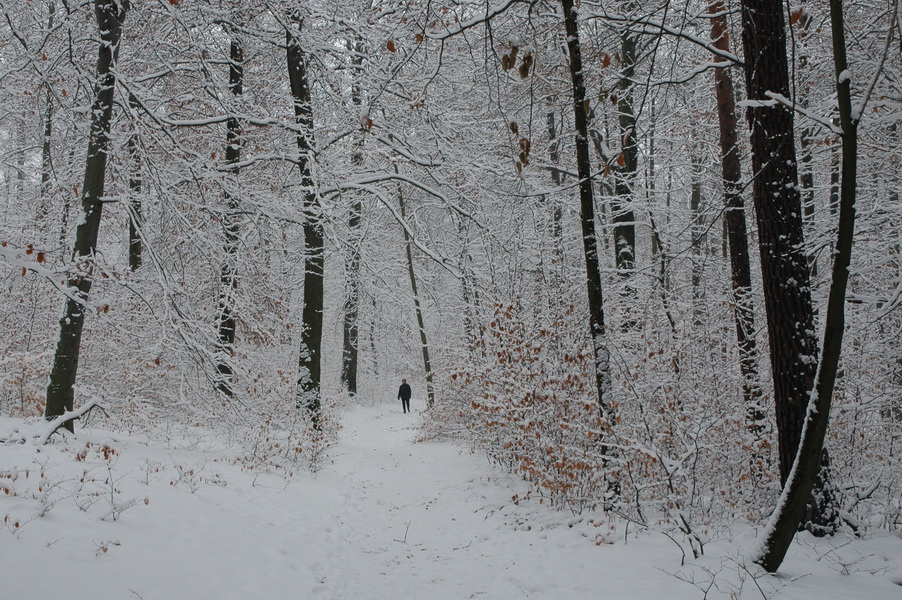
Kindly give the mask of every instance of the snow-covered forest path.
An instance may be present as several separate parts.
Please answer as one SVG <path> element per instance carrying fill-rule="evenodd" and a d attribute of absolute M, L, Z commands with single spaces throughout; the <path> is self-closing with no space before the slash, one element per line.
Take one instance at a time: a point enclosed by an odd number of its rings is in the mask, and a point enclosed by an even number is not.
<path fill-rule="evenodd" d="M 507 485 L 498 486 L 492 479 L 509 477 L 489 467 L 485 461 L 447 443 L 414 443 L 416 414 L 401 414 L 399 406 L 354 409 L 347 414 L 334 464 L 319 476 L 344 481 L 342 501 L 335 506 L 328 556 L 322 558 L 332 566 L 323 587 L 334 590 L 336 598 L 432 598 L 593 598 L 602 579 L 596 560 L 602 559 L 600 549 L 576 531 L 563 526 L 556 532 L 536 532 L 517 518 Z"/>
<path fill-rule="evenodd" d="M 808 600 L 833 597 L 878 600 L 899 596 L 898 540 L 886 535 L 846 549 L 844 539 L 799 542 L 778 577 L 762 575 L 755 582 L 741 560 L 755 533 L 746 525 L 706 546 L 706 556 L 681 566 L 681 548 L 659 531 L 625 534 L 623 522 L 612 532 L 604 521 L 596 528 L 589 514 L 577 517 L 532 502 L 516 506 L 510 497 L 525 490 L 523 482 L 451 443 L 416 441 L 419 413 L 405 414 L 394 404 L 344 409 L 339 442 L 317 475 L 303 472 L 288 478 L 241 468 L 235 461 L 235 449 L 219 447 L 216 438 L 147 438 L 84 428 L 67 441 L 40 447 L 30 443 L 6 443 L 0 452 L 0 528 L 0 600 L 23 600 L 64 597 L 74 600 L 402 600 L 527 599 L 568 600 L 695 600 L 703 598 L 770 598 Z M 28 439 L 47 425 L 0 419 L 0 439 Z M 107 517 L 113 504 L 120 507 L 116 521 Z"/>

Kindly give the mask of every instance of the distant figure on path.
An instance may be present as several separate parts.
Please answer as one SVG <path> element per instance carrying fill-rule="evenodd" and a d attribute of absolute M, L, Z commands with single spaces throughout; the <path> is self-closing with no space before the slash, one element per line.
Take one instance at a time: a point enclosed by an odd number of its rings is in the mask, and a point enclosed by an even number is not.
<path fill-rule="evenodd" d="M 410 404 L 409 404 L 412 393 L 411 388 L 408 383 L 406 379 L 402 379 L 402 383 L 399 389 L 398 393 L 398 397 L 402 402 L 403 413 L 407 413 L 410 412 Z"/>

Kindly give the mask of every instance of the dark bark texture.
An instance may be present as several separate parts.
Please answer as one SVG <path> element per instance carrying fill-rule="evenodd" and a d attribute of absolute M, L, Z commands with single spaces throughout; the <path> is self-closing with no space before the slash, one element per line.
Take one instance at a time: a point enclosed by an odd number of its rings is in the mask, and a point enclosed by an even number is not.
<path fill-rule="evenodd" d="M 778 0 L 764 0 L 752 3 L 746 0 L 742 5 L 743 38 L 747 90 L 750 100 L 762 103 L 748 108 L 747 116 L 751 129 L 754 197 L 759 237 L 759 245 L 774 389 L 781 482 L 786 485 L 795 456 L 799 449 L 803 425 L 818 363 L 818 347 L 811 296 L 810 265 L 804 250 L 802 211 L 794 137 L 793 111 L 781 104 L 773 102 L 767 92 L 790 97 L 783 4 Z M 810 499 L 806 524 L 812 533 L 821 534 L 830 528 L 835 516 L 825 468 Z M 827 465 L 829 459 L 824 456 L 817 459 Z"/>
<path fill-rule="evenodd" d="M 798 182 L 796 154 L 793 135 L 793 112 L 780 104 L 774 104 L 766 92 L 773 92 L 789 98 L 789 88 L 783 3 L 779 0 L 752 1 L 747 0 L 742 3 L 743 41 L 746 64 L 745 75 L 749 99 L 763 104 L 748 108 L 747 116 L 751 129 L 753 191 L 759 234 L 759 244 L 775 397 L 781 481 L 785 483 L 798 447 L 810 390 L 813 386 L 818 354 L 810 287 L 810 269 L 803 247 L 802 210 Z"/>
<path fill-rule="evenodd" d="M 141 196 L 143 186 L 142 165 L 138 145 L 138 134 L 136 130 L 129 138 L 127 145 L 130 165 L 128 209 L 129 213 L 129 242 L 128 251 L 130 271 L 136 271 L 141 267 L 143 260 L 143 244 L 141 236 L 141 232 L 143 225 L 143 216 Z M 129 102 L 130 108 L 135 114 L 139 108 L 139 103 L 133 95 L 129 93 Z"/>
<path fill-rule="evenodd" d="M 633 208 L 633 192 L 638 166 L 638 146 L 636 136 L 636 119 L 633 103 L 634 80 L 638 46 L 638 36 L 625 30 L 621 35 L 621 52 L 622 68 L 618 85 L 617 105 L 618 111 L 618 121 L 621 143 L 621 155 L 617 158 L 615 193 L 611 208 L 616 266 L 622 277 L 627 278 L 631 276 L 635 266 L 636 247 L 635 214 Z M 625 296 L 631 297 L 635 296 L 635 290 L 627 286 Z M 634 8 L 633 3 L 629 3 L 628 8 Z"/>
<path fill-rule="evenodd" d="M 748 427 L 757 436 L 764 431 L 764 412 L 760 405 L 762 394 L 758 373 L 759 360 L 755 336 L 754 311 L 751 294 L 751 272 L 744 201 L 741 192 L 741 166 L 737 135 L 737 121 L 733 82 L 728 67 L 722 67 L 714 70 L 721 150 L 721 169 L 724 191 L 724 218 L 731 270 L 734 317 Z M 722 1 L 717 0 L 708 7 L 711 14 L 711 34 L 715 47 L 728 53 L 730 49 L 727 33 L 726 7 Z"/>
<path fill-rule="evenodd" d="M 576 131 L 575 146 L 579 181 L 580 211 L 584 256 L 586 263 L 586 278 L 590 323 L 590 332 L 594 357 L 596 391 L 602 418 L 613 424 L 613 408 L 608 398 L 610 387 L 609 353 L 607 348 L 602 286 L 595 224 L 594 203 L 589 149 L 587 112 L 584 102 L 586 94 L 582 63 L 577 16 L 572 0 L 561 0 L 566 31 L 573 96 L 574 123 Z"/>
<path fill-rule="evenodd" d="M 77 228 L 73 253 L 74 271 L 67 283 L 72 295 L 67 296 L 64 314 L 60 321 L 60 333 L 48 385 L 45 418 L 51 419 L 73 409 L 74 401 L 74 387 L 78 366 L 87 302 L 95 269 L 95 257 L 101 219 L 107 160 L 109 149 L 109 136 L 115 84 L 114 67 L 118 54 L 122 28 L 129 2 L 109 0 L 95 0 L 95 14 L 100 34 L 94 96 L 91 112 L 91 122 L 82 195 L 82 218 Z M 65 426 L 72 431 L 72 420 Z"/>
<path fill-rule="evenodd" d="M 237 197 L 240 169 L 237 165 L 241 158 L 242 140 L 241 122 L 233 113 L 227 120 L 225 156 L 229 177 L 225 194 L 227 211 L 224 217 L 225 254 L 220 273 L 220 292 L 218 306 L 219 317 L 218 330 L 217 369 L 220 377 L 217 388 L 228 397 L 233 396 L 233 368 L 231 364 L 236 334 L 236 322 L 233 303 L 238 284 L 237 267 L 236 263 L 239 244 L 240 199 Z M 230 43 L 229 72 L 229 91 L 236 100 L 243 94 L 243 49 L 239 39 L 233 38 Z"/>
<path fill-rule="evenodd" d="M 835 73 L 837 80 L 837 96 L 842 134 L 842 174 L 840 188 L 839 218 L 830 289 L 827 306 L 822 358 L 816 384 L 814 410 L 809 414 L 799 449 L 794 475 L 787 483 L 781 507 L 763 545 L 764 552 L 756 561 L 771 573 L 778 569 L 794 536 L 797 527 L 807 511 L 812 488 L 818 496 L 818 475 L 824 471 L 825 461 L 824 444 L 841 351 L 845 324 L 844 311 L 854 233 L 857 177 L 857 139 L 858 117 L 853 114 L 851 102 L 851 77 L 847 75 L 847 65 L 842 0 L 831 0 L 830 7 Z"/>
<path fill-rule="evenodd" d="M 296 139 L 298 150 L 297 160 L 301 176 L 301 186 L 303 195 L 305 268 L 302 319 L 302 329 L 296 390 L 297 404 L 317 416 L 320 408 L 321 352 L 323 321 L 323 246 L 322 213 L 318 194 L 312 177 L 312 164 L 314 151 L 313 116 L 306 55 L 297 36 L 303 27 L 303 20 L 298 14 L 291 14 L 290 27 L 287 33 L 287 62 L 297 130 Z"/>

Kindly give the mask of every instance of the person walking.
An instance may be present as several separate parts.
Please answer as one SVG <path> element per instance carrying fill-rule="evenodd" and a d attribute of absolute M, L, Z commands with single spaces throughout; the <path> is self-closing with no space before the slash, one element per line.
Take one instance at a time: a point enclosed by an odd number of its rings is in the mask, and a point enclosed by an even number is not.
<path fill-rule="evenodd" d="M 402 379 L 402 383 L 399 389 L 398 393 L 398 397 L 402 402 L 402 408 L 404 413 L 410 412 L 410 400 L 412 393 L 411 388 L 406 379 Z"/>

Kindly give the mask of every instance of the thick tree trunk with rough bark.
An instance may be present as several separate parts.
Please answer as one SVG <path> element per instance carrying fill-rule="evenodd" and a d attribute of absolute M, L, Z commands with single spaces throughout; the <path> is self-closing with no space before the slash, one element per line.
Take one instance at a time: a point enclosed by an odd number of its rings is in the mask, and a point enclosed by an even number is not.
<path fill-rule="evenodd" d="M 752 159 L 754 176 L 753 191 L 756 211 L 776 413 L 781 481 L 786 484 L 800 443 L 803 425 L 818 363 L 818 347 L 810 285 L 810 267 L 803 245 L 802 211 L 794 137 L 793 113 L 791 109 L 774 100 L 774 94 L 786 99 L 790 95 L 783 4 L 778 0 L 746 1 L 742 3 L 743 39 L 747 93 L 752 104 L 746 113 L 751 130 Z M 808 521 L 818 525 L 811 530 L 816 531 L 830 520 L 828 484 L 823 480 L 812 498 Z"/>
<path fill-rule="evenodd" d="M 761 263 L 775 393 L 781 480 L 785 482 L 797 451 L 809 392 L 813 386 L 818 354 L 810 287 L 810 270 L 803 252 L 802 210 L 798 184 L 796 155 L 793 134 L 793 115 L 790 109 L 771 100 L 767 91 L 788 97 L 789 91 L 783 6 L 779 0 L 767 0 L 753 3 L 747 0 L 743 4 L 743 39 L 746 61 L 746 80 L 749 99 L 759 104 L 748 109 L 747 117 L 751 128 L 752 157 L 754 178 L 753 189 L 758 226 Z"/>
<path fill-rule="evenodd" d="M 75 384 L 87 303 L 95 268 L 95 256 L 101 218 L 109 143 L 109 136 L 116 78 L 114 68 L 118 55 L 122 26 L 128 7 L 128 2 L 109 0 L 95 0 L 95 14 L 101 39 L 96 70 L 95 96 L 91 110 L 91 122 L 82 195 L 82 217 L 76 231 L 76 238 L 73 250 L 73 273 L 68 281 L 69 295 L 66 300 L 64 314 L 60 321 L 60 333 L 48 385 L 45 418 L 52 419 L 73 409 Z M 72 420 L 65 426 L 72 430 Z"/>
<path fill-rule="evenodd" d="M 853 111 L 851 100 L 851 82 L 846 55 L 842 0 L 830 0 L 830 6 L 833 49 L 842 142 L 842 169 L 837 237 L 833 255 L 834 261 L 827 307 L 822 356 L 815 389 L 812 395 L 813 409 L 806 414 L 806 422 L 791 477 L 786 483 L 780 504 L 765 534 L 761 555 L 755 560 L 770 572 L 777 571 L 794 536 L 799 523 L 805 515 L 813 488 L 816 494 L 817 479 L 822 470 L 824 458 L 824 444 L 841 351 L 845 325 L 844 312 L 854 234 L 857 175 L 857 132 L 860 115 Z"/>
<path fill-rule="evenodd" d="M 303 18 L 292 13 L 286 34 L 287 50 L 287 63 L 297 129 L 296 138 L 298 149 L 297 160 L 301 176 L 301 186 L 303 193 L 305 265 L 301 337 L 296 394 L 297 405 L 310 411 L 316 419 L 321 403 L 321 352 L 323 321 L 323 245 L 322 214 L 319 197 L 312 177 L 312 164 L 314 151 L 313 122 L 310 87 L 307 72 L 307 60 L 298 38 L 303 25 Z"/>

